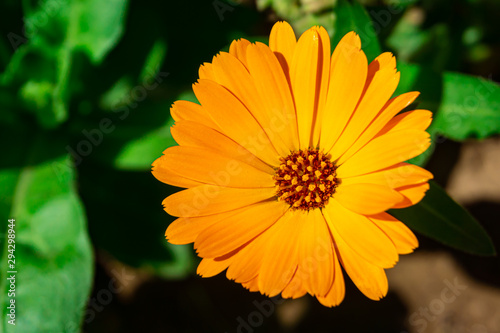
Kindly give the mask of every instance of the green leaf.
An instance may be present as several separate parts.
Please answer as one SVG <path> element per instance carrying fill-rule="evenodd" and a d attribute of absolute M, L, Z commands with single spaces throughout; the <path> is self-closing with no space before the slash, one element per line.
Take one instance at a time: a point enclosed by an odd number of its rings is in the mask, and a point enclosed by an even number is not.
<path fill-rule="evenodd" d="M 39 137 L 28 142 L 20 137 L 10 137 L 18 143 L 15 148 L 23 152 L 11 155 L 14 158 L 7 163 L 4 159 L 0 166 L 0 210 L 3 218 L 0 241 L 2 267 L 16 272 L 8 275 L 15 275 L 15 296 L 9 298 L 7 280 L 2 277 L 0 298 L 2 322 L 1 332 L 79 332 L 83 313 L 91 287 L 93 274 L 92 251 L 87 232 L 85 213 L 75 187 L 75 172 L 69 157 L 60 149 L 61 154 L 53 154 L 47 153 L 62 148 L 60 141 L 49 140 Z M 9 252 L 7 218 L 15 219 L 15 252 Z M 7 305 L 15 298 L 16 312 L 15 326 L 7 324 Z M 15 263 L 8 261 L 8 254 L 15 254 Z M 8 264 L 16 265 L 9 268 Z"/>
<path fill-rule="evenodd" d="M 484 78 L 471 76 L 457 73 L 446 72 L 443 76 L 443 95 L 433 123 L 433 127 L 435 131 L 451 139 L 459 141 L 469 138 L 474 138 L 483 139 L 491 135 L 500 133 L 500 102 L 498 98 L 500 95 L 500 85 Z"/>
<path fill-rule="evenodd" d="M 334 33 L 332 40 L 332 49 L 337 45 L 344 35 L 351 31 L 358 33 L 361 39 L 362 48 L 366 54 L 369 61 L 373 60 L 382 53 L 379 41 L 370 17 L 362 5 L 357 2 L 351 4 L 346 0 L 339 0 L 334 9 L 335 18 Z"/>
<path fill-rule="evenodd" d="M 23 38 L 27 43 L 20 45 L 12 45 L 17 49 L 5 70 L 0 77 L 0 84 L 10 87 L 14 94 L 20 91 L 19 97 L 25 109 L 34 113 L 42 127 L 51 128 L 56 127 L 68 118 L 68 107 L 72 95 L 81 88 L 78 78 L 81 70 L 82 59 L 77 58 L 78 51 L 83 51 L 95 65 L 101 63 L 105 56 L 116 44 L 122 35 L 128 0 L 114 0 L 103 3 L 96 0 L 83 0 L 81 1 L 43 1 L 34 7 L 29 1 L 23 1 L 25 16 L 24 20 L 26 31 Z"/>
<path fill-rule="evenodd" d="M 159 154 L 167 148 L 176 144 L 170 132 L 170 128 L 174 123 L 173 119 L 170 119 L 166 125 L 153 130 L 136 139 L 126 142 L 115 158 L 114 162 L 114 166 L 119 169 L 126 170 L 147 170 L 151 168 L 152 161 L 159 157 Z"/>
<path fill-rule="evenodd" d="M 399 62 L 397 67 L 401 74 L 401 79 L 394 96 L 410 91 L 418 91 L 422 94 L 416 100 L 418 108 L 432 111 L 434 120 L 428 130 L 431 135 L 432 145 L 428 150 L 410 161 L 415 164 L 424 165 L 434 150 L 435 141 L 439 135 L 455 140 L 460 141 L 470 138 L 476 138 L 483 139 L 491 135 L 500 133 L 500 103 L 496 97 L 500 95 L 500 85 L 486 79 L 463 74 L 447 72 L 441 73 L 434 71 L 430 68 L 414 64 Z"/>
<path fill-rule="evenodd" d="M 165 58 L 167 51 L 167 45 L 165 41 L 161 39 L 155 40 L 155 42 L 146 58 L 144 66 L 139 76 L 139 82 L 143 83 L 154 80 L 158 73 Z"/>
<path fill-rule="evenodd" d="M 75 25 L 75 33 L 71 38 L 70 42 L 76 47 L 81 47 L 85 51 L 92 61 L 97 64 L 101 62 L 105 56 L 116 44 L 123 34 L 127 6 L 129 0 L 109 0 L 104 2 L 97 0 L 85 0 L 87 1 L 74 2 L 71 15 L 69 20 L 75 20 L 75 23 L 69 22 Z"/>
<path fill-rule="evenodd" d="M 414 64 L 400 63 L 396 66 L 401 73 L 401 80 L 395 95 L 408 91 L 418 91 L 422 92 L 417 101 L 419 108 L 428 109 L 434 113 L 434 120 L 431 126 L 430 131 L 440 134 L 448 138 L 459 141 L 469 138 L 476 138 L 483 139 L 491 135 L 500 133 L 500 103 L 497 98 L 500 94 L 500 85 L 486 79 L 463 74 L 447 72 L 442 74 L 435 72 L 428 68 Z"/>
<path fill-rule="evenodd" d="M 441 242 L 446 245 L 474 254 L 485 255 L 496 255 L 495 249 L 488 235 L 478 222 L 461 206 L 448 196 L 446 192 L 438 185 L 434 182 L 430 180 L 430 188 L 421 202 L 416 205 L 403 209 L 393 209 L 388 212 L 415 231 Z"/>

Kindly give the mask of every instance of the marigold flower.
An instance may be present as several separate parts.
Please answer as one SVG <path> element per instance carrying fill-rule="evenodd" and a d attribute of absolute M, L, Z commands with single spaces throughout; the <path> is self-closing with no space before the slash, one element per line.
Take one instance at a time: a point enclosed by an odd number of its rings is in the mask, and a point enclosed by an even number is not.
<path fill-rule="evenodd" d="M 403 162 L 424 152 L 431 142 L 425 130 L 431 122 L 431 112 L 421 109 L 397 114 L 414 101 L 419 92 L 411 92 L 391 98 L 400 79 L 392 53 L 383 53 L 368 65 L 358 34 L 351 32 L 346 34 L 331 55 L 329 37 L 324 27 L 312 27 L 297 40 L 290 24 L 278 21 L 271 30 L 269 46 L 241 39 L 233 42 L 228 53 L 222 52 L 200 67 L 198 81 L 192 87 L 200 104 L 179 100 L 172 105 L 171 113 L 176 122 L 171 131 L 179 146 L 168 148 L 153 164 L 153 175 L 162 182 L 185 189 L 166 198 L 163 203 L 168 214 L 180 217 L 167 228 L 166 237 L 173 244 L 193 243 L 201 260 L 197 272 L 205 278 L 226 271 L 226 276 L 250 290 L 273 296 L 280 294 L 285 298 L 298 298 L 309 292 L 326 306 L 336 306 L 344 299 L 345 287 L 341 266 L 358 288 L 370 299 L 378 300 L 387 294 L 388 283 L 384 269 L 393 267 L 401 254 L 411 253 L 418 245 L 416 237 L 405 225 L 387 213 L 387 209 L 408 207 L 420 201 L 429 187 L 427 182 L 433 175 L 422 168 Z"/>

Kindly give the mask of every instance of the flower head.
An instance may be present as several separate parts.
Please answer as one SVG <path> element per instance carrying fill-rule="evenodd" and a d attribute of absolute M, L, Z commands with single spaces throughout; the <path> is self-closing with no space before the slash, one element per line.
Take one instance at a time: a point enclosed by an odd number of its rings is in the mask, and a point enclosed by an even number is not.
<path fill-rule="evenodd" d="M 331 54 L 329 36 L 323 27 L 312 27 L 297 40 L 289 23 L 277 22 L 271 31 L 269 46 L 241 39 L 233 42 L 228 53 L 222 52 L 200 67 L 198 82 L 192 86 L 199 104 L 179 100 L 172 105 L 171 113 L 176 122 L 171 132 L 179 146 L 169 148 L 153 163 L 153 174 L 160 181 L 186 189 L 167 197 L 163 203 L 168 214 L 180 217 L 167 228 L 166 236 L 172 244 L 194 243 L 198 255 L 203 258 L 198 268 L 198 274 L 207 277 L 226 271 L 226 275 L 250 290 L 273 296 L 281 293 L 284 298 L 296 298 L 308 293 L 327 306 L 339 305 L 345 294 L 344 271 L 367 297 L 378 300 L 387 294 L 388 284 L 384 269 L 394 266 L 400 254 L 411 253 L 418 245 L 417 239 L 405 225 L 387 213 L 387 209 L 408 207 L 420 201 L 429 187 L 427 181 L 433 176 L 427 170 L 404 162 L 428 149 L 430 139 L 425 130 L 431 122 L 431 113 L 425 109 L 399 113 L 416 99 L 417 91 L 391 98 L 399 81 L 395 59 L 391 53 L 384 53 L 368 64 L 358 35 L 353 32 L 346 34 Z"/>

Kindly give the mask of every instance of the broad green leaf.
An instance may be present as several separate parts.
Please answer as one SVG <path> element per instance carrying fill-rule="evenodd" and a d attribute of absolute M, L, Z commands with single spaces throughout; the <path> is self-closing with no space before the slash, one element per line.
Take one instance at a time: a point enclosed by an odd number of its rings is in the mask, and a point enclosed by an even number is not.
<path fill-rule="evenodd" d="M 416 205 L 407 208 L 390 210 L 389 213 L 403 222 L 413 230 L 443 243 L 444 244 L 470 253 L 482 255 L 495 255 L 495 249 L 488 235 L 478 222 L 461 206 L 448 196 L 446 192 L 438 185 L 434 182 L 430 180 L 430 188 L 421 202 Z"/>
<path fill-rule="evenodd" d="M 49 140 L 39 137 L 26 140 L 19 136 L 10 138 L 17 143 L 12 149 L 22 153 L 11 153 L 9 162 L 3 160 L 0 164 L 0 210 L 3 217 L 0 242 L 2 268 L 15 271 L 15 297 L 7 297 L 9 288 L 6 278 L 2 278 L 0 300 L 2 317 L 1 332 L 79 332 L 83 314 L 91 287 L 93 271 L 91 244 L 88 237 L 84 209 L 76 191 L 74 167 L 59 141 Z M 8 252 L 7 218 L 15 219 L 15 252 Z M 7 307 L 11 299 L 15 299 L 16 311 L 15 326 L 7 323 Z M 15 254 L 15 263 L 8 261 L 8 254 Z"/>
<path fill-rule="evenodd" d="M 474 138 L 483 139 L 491 135 L 500 133 L 500 85 L 484 78 L 471 76 L 463 74 L 446 72 L 443 76 L 443 93 L 441 101 L 433 122 L 433 127 L 435 131 L 453 140 L 461 141 L 470 138 Z"/>
<path fill-rule="evenodd" d="M 342 38 L 346 34 L 351 31 L 358 33 L 361 39 L 362 48 L 370 62 L 372 60 L 382 53 L 380 45 L 370 17 L 362 5 L 357 2 L 351 4 L 346 0 L 339 0 L 334 9 L 335 18 L 334 33 L 332 40 L 332 48 L 334 48 Z"/>
<path fill-rule="evenodd" d="M 95 0 L 71 1 L 41 1 L 35 5 L 28 1 L 23 1 L 25 29 L 25 33 L 22 37 L 24 43 L 16 43 L 12 45 L 16 50 L 0 79 L 0 85 L 9 86 L 13 92 L 20 91 L 19 97 L 25 109 L 34 113 L 41 125 L 47 128 L 52 128 L 57 126 L 68 118 L 68 108 L 72 95 L 81 88 L 79 81 L 75 79 L 80 73 L 82 59 L 77 57 L 78 51 L 84 52 L 94 64 L 99 64 L 120 39 L 123 29 L 128 0 L 112 0 L 105 3 Z M 76 81 L 75 85 L 72 78 Z"/>
<path fill-rule="evenodd" d="M 401 79 L 395 95 L 410 91 L 417 91 L 421 93 L 415 102 L 418 108 L 432 111 L 434 120 L 428 130 L 431 135 L 433 145 L 424 153 L 410 162 L 420 165 L 424 164 L 434 149 L 435 140 L 439 134 L 450 139 L 460 141 L 470 138 L 476 138 L 483 139 L 491 135 L 500 133 L 500 102 L 496 97 L 500 95 L 500 86 L 494 82 L 478 77 L 463 74 L 447 72 L 439 73 L 421 65 L 399 62 L 397 67 L 401 74 Z"/>
<path fill-rule="evenodd" d="M 75 29 L 69 31 L 68 42 L 76 47 L 80 47 L 85 51 L 92 61 L 97 64 L 101 62 L 105 56 L 116 44 L 121 37 L 124 29 L 128 0 L 110 0 L 106 1 L 94 0 L 88 0 L 84 1 L 74 1 L 69 18 L 70 20 L 68 29 Z"/>

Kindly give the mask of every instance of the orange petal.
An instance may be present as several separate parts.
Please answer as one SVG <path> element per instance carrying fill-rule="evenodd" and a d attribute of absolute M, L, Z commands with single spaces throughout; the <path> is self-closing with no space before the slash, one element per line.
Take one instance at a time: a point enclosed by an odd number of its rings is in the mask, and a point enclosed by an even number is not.
<path fill-rule="evenodd" d="M 248 40 L 244 39 L 238 39 L 240 40 L 235 40 L 231 43 L 229 51 L 230 54 L 234 56 L 238 59 L 245 65 L 246 65 L 246 48 L 251 44 Z"/>
<path fill-rule="evenodd" d="M 373 300 L 379 300 L 386 296 L 388 291 L 388 281 L 384 269 L 371 264 L 363 259 L 353 251 L 345 247 L 341 240 L 342 245 L 339 245 L 339 251 L 338 251 L 342 265 L 351 279 L 359 290 L 367 297 Z"/>
<path fill-rule="evenodd" d="M 373 61 L 369 67 L 369 71 L 363 94 L 358 105 L 344 131 L 330 151 L 333 160 L 337 160 L 347 149 L 353 145 L 367 127 L 374 119 L 390 98 L 394 92 L 399 82 L 400 75 L 391 65 L 383 66 L 374 74 L 373 79 L 370 80 L 370 70 L 373 66 Z"/>
<path fill-rule="evenodd" d="M 360 50 L 361 42 L 359 37 L 355 32 L 350 32 L 344 36 L 335 49 L 331 59 L 331 63 L 330 78 L 327 99 L 323 114 L 323 118 L 321 134 L 321 146 L 329 150 L 339 138 L 350 118 L 357 104 L 362 93 L 366 79 L 368 66 L 366 57 L 363 51 Z"/>
<path fill-rule="evenodd" d="M 261 115 L 256 118 L 262 120 L 263 124 L 270 136 L 276 137 L 282 145 L 276 145 L 278 152 L 283 156 L 288 155 L 290 151 L 298 148 L 297 122 L 295 112 L 292 96 L 287 80 L 276 57 L 267 45 L 260 43 L 249 45 L 247 51 L 247 65 L 251 76 L 254 80 L 258 92 L 257 96 L 262 100 Z"/>
<path fill-rule="evenodd" d="M 369 64 L 367 78 L 365 86 L 365 91 L 372 82 L 379 72 L 385 70 L 389 71 L 396 72 L 396 60 L 394 56 L 391 52 L 386 52 L 381 54 L 376 58 Z"/>
<path fill-rule="evenodd" d="M 325 220 L 320 210 L 316 209 L 304 214 L 303 220 L 308 222 L 302 224 L 299 240 L 297 245 L 299 253 L 299 266 L 296 275 L 302 279 L 305 289 L 312 295 L 326 296 L 332 285 L 334 276 L 334 264 L 333 243 Z"/>
<path fill-rule="evenodd" d="M 305 222 L 301 212 L 293 212 L 289 211 L 269 230 L 265 232 L 270 234 L 268 239 L 269 245 L 263 259 L 259 274 L 259 278 L 258 282 L 261 293 L 272 297 L 282 292 L 285 287 L 289 284 L 296 270 L 298 261 L 297 241 L 299 237 L 299 229 L 297 226 Z"/>
<path fill-rule="evenodd" d="M 276 57 L 280 63 L 281 67 L 287 78 L 288 82 L 290 82 L 290 68 L 297 41 L 296 37 L 294 33 L 293 29 L 290 24 L 284 21 L 280 21 L 275 23 L 271 31 L 269 39 L 269 46 L 271 50 L 275 53 Z"/>
<path fill-rule="evenodd" d="M 328 222 L 329 227 L 336 245 L 336 251 L 342 265 L 351 279 L 361 292 L 370 299 L 379 300 L 387 294 L 388 288 L 388 282 L 384 270 L 378 266 L 366 260 L 350 247 L 349 241 L 343 239 L 341 232 L 337 230 L 337 222 L 330 215 L 332 214 L 325 214 L 325 217 Z M 372 248 L 370 251 L 377 252 L 376 248 Z"/>
<path fill-rule="evenodd" d="M 202 183 L 229 187 L 250 188 L 274 187 L 274 182 L 272 175 L 263 172 L 245 163 L 223 154 L 216 151 L 195 147 L 174 146 L 167 149 L 162 156 L 154 162 L 154 167 L 153 174 L 158 173 L 172 173 L 181 177 Z"/>
<path fill-rule="evenodd" d="M 173 244 L 188 244 L 194 242 L 196 238 L 200 233 L 211 225 L 218 221 L 210 217 L 195 217 L 193 218 L 179 218 L 172 222 L 168 227 L 166 231 L 165 235 L 168 241 Z M 232 212 L 229 212 L 228 215 L 233 214 Z"/>
<path fill-rule="evenodd" d="M 321 296 L 317 296 L 318 301 L 325 306 L 330 307 L 339 305 L 345 297 L 345 284 L 343 274 L 340 265 L 339 261 L 336 254 L 333 255 L 335 256 L 334 263 L 334 272 L 335 272 L 333 284 L 330 289 L 327 295 L 323 297 Z"/>
<path fill-rule="evenodd" d="M 258 286 L 258 276 L 257 276 L 252 279 L 246 282 L 244 282 L 243 281 L 242 286 L 247 289 L 251 292 L 255 292 L 259 291 Z"/>
<path fill-rule="evenodd" d="M 348 247 L 359 254 L 368 262 L 379 267 L 388 268 L 393 267 L 398 260 L 398 255 L 392 242 L 381 230 L 366 217 L 355 213 L 345 208 L 335 200 L 331 200 L 329 204 L 323 210 L 330 229 L 334 228 Z M 334 240 L 338 245 L 338 240 L 334 235 Z"/>
<path fill-rule="evenodd" d="M 359 214 L 370 215 L 386 211 L 391 208 L 396 204 L 404 200 L 403 196 L 396 191 L 386 186 L 372 183 L 354 183 L 356 184 L 347 185 L 341 184 L 336 190 L 334 197 L 341 205 L 350 210 Z"/>
<path fill-rule="evenodd" d="M 407 254 L 413 252 L 414 249 L 418 247 L 418 241 L 416 237 L 413 233 L 408 227 L 398 220 L 390 215 L 386 213 L 383 213 L 372 216 L 368 218 L 379 227 L 391 240 L 395 246 L 398 253 L 401 254 Z"/>
<path fill-rule="evenodd" d="M 207 111 L 212 119 L 220 128 L 221 132 L 241 145 L 258 157 L 270 165 L 279 165 L 278 154 L 271 143 L 268 137 L 259 124 L 245 106 L 230 92 L 219 84 L 209 80 L 200 80 L 193 87 L 195 94 L 202 105 Z"/>
<path fill-rule="evenodd" d="M 284 288 L 282 292 L 281 297 L 286 298 L 290 298 L 295 299 L 304 296 L 307 292 L 302 281 L 302 278 L 296 274 L 292 277 L 292 278 L 288 285 Z"/>
<path fill-rule="evenodd" d="M 388 168 L 378 171 L 358 176 L 348 177 L 342 179 L 342 185 L 349 185 L 359 183 L 369 183 L 383 185 L 392 188 L 423 183 L 433 178 L 432 173 L 422 168 L 412 164 L 406 163 L 400 163 Z"/>
<path fill-rule="evenodd" d="M 165 165 L 163 156 L 154 161 L 152 165 L 152 173 L 155 178 L 164 183 L 174 186 L 188 188 L 203 185 L 203 183 L 198 181 L 193 180 L 179 175 L 173 170 L 169 168 Z"/>
<path fill-rule="evenodd" d="M 370 64 L 368 79 L 372 80 L 378 71 L 385 69 L 390 69 L 395 70 L 396 68 L 396 59 L 392 53 L 390 52 L 384 52 L 375 58 Z"/>
<path fill-rule="evenodd" d="M 240 208 L 269 199 L 275 196 L 275 188 L 256 188 L 250 189 L 222 187 L 211 185 L 203 185 L 174 193 L 162 201 L 166 211 L 173 216 L 188 217 L 212 215 Z"/>
<path fill-rule="evenodd" d="M 233 260 L 226 273 L 227 279 L 234 280 L 239 283 L 243 283 L 254 279 L 259 273 L 263 258 L 267 250 L 270 245 L 267 241 L 270 234 L 267 230 L 260 235 L 254 240 L 250 242 L 235 254 Z"/>
<path fill-rule="evenodd" d="M 429 188 L 429 183 L 420 184 L 411 186 L 406 186 L 395 189 L 404 196 L 404 200 L 393 207 L 394 208 L 405 208 L 416 204 L 422 200 L 426 192 Z"/>
<path fill-rule="evenodd" d="M 329 40 L 324 40 L 323 28 L 314 27 L 306 31 L 299 39 L 293 56 L 290 76 L 296 108 L 299 134 L 300 149 L 306 149 L 309 147 L 315 147 L 317 144 L 316 138 L 319 138 L 319 128 L 314 128 L 317 120 L 319 107 L 323 107 L 326 99 L 327 85 L 329 73 L 329 53 L 327 56 L 325 51 L 329 48 Z M 314 134 L 317 130 L 318 135 Z"/>
<path fill-rule="evenodd" d="M 206 79 L 214 81 L 216 81 L 216 80 L 212 64 L 206 62 L 200 66 L 199 71 L 199 78 L 202 79 Z"/>
<path fill-rule="evenodd" d="M 232 257 L 224 260 L 219 260 L 211 258 L 204 258 L 200 263 L 197 268 L 197 274 L 205 278 L 214 276 L 220 273 L 226 269 L 232 260 Z"/>
<path fill-rule="evenodd" d="M 262 128 L 268 132 L 266 128 L 269 122 L 269 117 L 264 111 L 264 104 L 259 95 L 253 79 L 245 66 L 235 57 L 228 53 L 222 52 L 215 57 L 212 62 L 217 83 L 223 86 L 238 98 L 245 106 L 255 118 Z M 284 143 L 278 142 L 282 145 Z"/>
<path fill-rule="evenodd" d="M 219 128 L 211 118 L 207 111 L 200 105 L 192 102 L 180 100 L 175 102 L 174 102 L 170 110 L 172 116 L 175 121 L 187 120 L 196 122 L 204 124 L 204 125 L 215 129 Z"/>
<path fill-rule="evenodd" d="M 383 169 L 407 160 L 420 154 L 426 150 L 430 144 L 430 138 L 429 134 L 423 131 L 415 130 L 404 130 L 387 134 L 373 139 L 354 155 L 337 168 L 337 175 L 340 179 L 364 174 Z"/>
<path fill-rule="evenodd" d="M 319 27 L 318 30 L 321 42 L 319 51 L 324 53 L 319 55 L 318 64 L 318 77 L 317 79 L 320 83 L 319 91 L 317 91 L 317 102 L 316 122 L 313 126 L 313 136 L 312 141 L 315 147 L 319 145 L 321 132 L 324 116 L 328 91 L 330 78 L 330 65 L 331 61 L 330 57 L 331 53 L 330 47 L 331 47 L 329 35 L 323 27 Z"/>
<path fill-rule="evenodd" d="M 287 210 L 289 206 L 277 201 L 266 201 L 235 210 L 233 215 L 221 219 L 218 215 L 210 215 L 214 219 L 218 219 L 217 223 L 213 224 L 197 236 L 194 246 L 201 257 L 215 257 L 224 255 L 247 243 L 274 224 L 278 220 L 280 219 Z"/>
<path fill-rule="evenodd" d="M 275 224 L 246 245 L 241 248 L 238 252 L 234 254 L 234 258 L 232 263 L 229 267 L 226 274 L 227 278 L 242 283 L 249 281 L 253 279 L 260 274 L 262 263 L 266 253 L 272 250 L 273 245 L 272 241 L 275 237 Z"/>
<path fill-rule="evenodd" d="M 376 136 L 381 130 L 394 116 L 414 101 L 418 97 L 419 93 L 417 92 L 410 92 L 393 98 L 387 102 L 382 110 L 373 121 L 365 130 L 353 145 L 339 158 L 338 163 L 341 164 L 354 154 Z"/>
<path fill-rule="evenodd" d="M 237 160 L 244 162 L 257 169 L 270 174 L 274 174 L 274 171 L 270 166 L 259 159 L 243 147 L 223 134 L 211 128 L 196 122 L 190 121 L 178 121 L 171 129 L 172 135 L 178 144 L 182 146 L 197 147 L 216 151 L 224 155 L 233 157 Z"/>
<path fill-rule="evenodd" d="M 414 110 L 402 113 L 393 118 L 376 136 L 380 136 L 390 132 L 394 132 L 402 130 L 413 129 L 425 131 L 431 123 L 432 119 L 432 112 L 425 110 Z"/>

